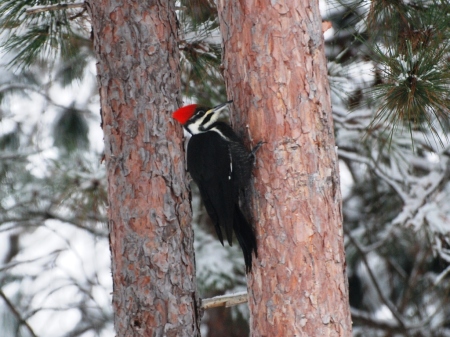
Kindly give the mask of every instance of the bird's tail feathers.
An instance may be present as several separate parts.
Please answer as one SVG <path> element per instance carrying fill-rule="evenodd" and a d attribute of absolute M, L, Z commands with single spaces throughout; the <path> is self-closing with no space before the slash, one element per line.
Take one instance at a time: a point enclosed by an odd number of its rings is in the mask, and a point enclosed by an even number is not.
<path fill-rule="evenodd" d="M 234 211 L 234 218 L 233 227 L 236 237 L 241 248 L 243 252 L 246 268 L 246 272 L 250 272 L 252 267 L 252 252 L 254 252 L 257 258 L 257 246 L 256 237 L 253 229 L 250 223 L 246 219 L 242 212 L 237 204 Z"/>

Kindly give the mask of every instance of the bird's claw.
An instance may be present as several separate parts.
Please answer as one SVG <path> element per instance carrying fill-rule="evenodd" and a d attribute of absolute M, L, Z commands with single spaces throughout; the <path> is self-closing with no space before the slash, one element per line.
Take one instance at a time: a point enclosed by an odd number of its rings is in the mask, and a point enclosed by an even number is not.
<path fill-rule="evenodd" d="M 253 159 L 253 164 L 255 164 L 256 158 L 256 153 L 261 146 L 267 142 L 261 141 L 259 142 L 258 142 L 256 146 L 251 150 L 250 157 L 254 158 Z"/>

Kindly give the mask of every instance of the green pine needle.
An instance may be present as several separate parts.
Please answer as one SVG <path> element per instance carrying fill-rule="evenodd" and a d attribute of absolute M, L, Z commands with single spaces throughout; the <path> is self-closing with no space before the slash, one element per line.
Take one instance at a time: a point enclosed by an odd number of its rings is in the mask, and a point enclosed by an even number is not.
<path fill-rule="evenodd" d="M 73 43 L 79 40 L 83 40 L 87 41 L 87 34 L 81 22 L 84 18 L 78 16 L 75 20 L 70 15 L 76 10 L 55 10 L 42 12 L 31 14 L 26 14 L 26 9 L 34 6 L 43 5 L 51 5 L 60 3 L 60 1 L 52 0 L 31 1 L 29 0 L 7 0 L 0 2 L 0 29 L 8 34 L 7 38 L 1 46 L 6 53 L 11 53 L 13 57 L 9 65 L 18 68 L 22 70 L 34 64 L 53 59 L 57 56 L 67 59 L 76 53 L 80 43 Z"/>
<path fill-rule="evenodd" d="M 218 29 L 217 13 L 212 11 L 205 17 L 203 22 L 199 22 L 199 17 L 192 17 L 188 15 L 196 10 L 191 10 L 184 12 L 180 11 L 179 15 L 181 26 L 181 36 L 186 38 L 181 40 L 179 46 L 181 54 L 181 59 L 180 63 L 182 76 L 183 96 L 194 98 L 199 103 L 208 106 L 212 106 L 226 99 L 225 89 L 222 76 L 220 72 L 221 54 L 220 35 Z M 196 3 L 198 0 L 192 0 L 191 3 Z M 209 0 L 201 0 L 200 2 Z"/>
<path fill-rule="evenodd" d="M 73 106 L 62 112 L 55 124 L 53 132 L 54 145 L 65 150 L 69 153 L 78 150 L 88 148 L 89 144 L 88 135 L 89 128 L 82 111 L 78 110 Z"/>
<path fill-rule="evenodd" d="M 406 41 L 406 53 L 402 54 L 393 48 L 382 51 L 380 47 L 375 50 L 378 61 L 378 66 L 381 71 L 382 83 L 368 90 L 374 102 L 378 102 L 378 109 L 372 127 L 380 122 L 389 124 L 395 128 L 402 126 L 407 126 L 409 130 L 429 131 L 439 143 L 444 144 L 440 136 L 447 138 L 446 122 L 450 117 L 450 101 L 449 97 L 450 83 L 450 70 L 445 57 L 450 51 L 448 44 L 441 44 L 430 49 L 418 45 L 413 51 L 412 42 Z"/>

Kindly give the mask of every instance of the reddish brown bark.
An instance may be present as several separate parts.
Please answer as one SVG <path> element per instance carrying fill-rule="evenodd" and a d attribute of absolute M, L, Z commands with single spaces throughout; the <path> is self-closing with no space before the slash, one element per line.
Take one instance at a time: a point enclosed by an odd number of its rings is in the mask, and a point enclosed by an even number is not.
<path fill-rule="evenodd" d="M 198 332 L 195 287 L 195 277 L 193 249 L 193 234 L 190 226 L 191 212 L 185 174 L 182 133 L 181 127 L 171 121 L 171 112 L 177 108 L 179 100 L 180 76 L 178 71 L 179 55 L 177 44 L 177 28 L 173 1 L 131 1 L 89 0 L 89 6 L 91 13 L 95 48 L 98 59 L 97 67 L 105 142 L 105 156 L 108 180 L 110 242 L 112 255 L 113 295 L 113 304 L 115 315 L 115 328 L 118 336 L 196 336 Z"/>
<path fill-rule="evenodd" d="M 317 1 L 301 0 L 248 0 L 244 1 L 218 0 L 218 8 L 224 47 L 223 65 L 229 99 L 234 99 L 234 108 L 239 111 L 234 116 L 237 126 L 252 145 L 261 140 L 268 142 L 258 152 L 255 174 L 253 206 L 258 238 L 258 255 L 248 280 L 252 336 L 352 336 L 342 232 L 341 198 L 325 57 L 320 15 Z"/>

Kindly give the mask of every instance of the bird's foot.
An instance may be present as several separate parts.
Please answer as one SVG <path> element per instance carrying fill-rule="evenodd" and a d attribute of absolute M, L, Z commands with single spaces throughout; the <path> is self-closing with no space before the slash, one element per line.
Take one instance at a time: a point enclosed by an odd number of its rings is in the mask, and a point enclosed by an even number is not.
<path fill-rule="evenodd" d="M 250 156 L 253 157 L 254 162 L 256 159 L 256 153 L 261 146 L 267 142 L 261 141 L 259 142 L 258 142 L 256 146 L 251 150 Z"/>

